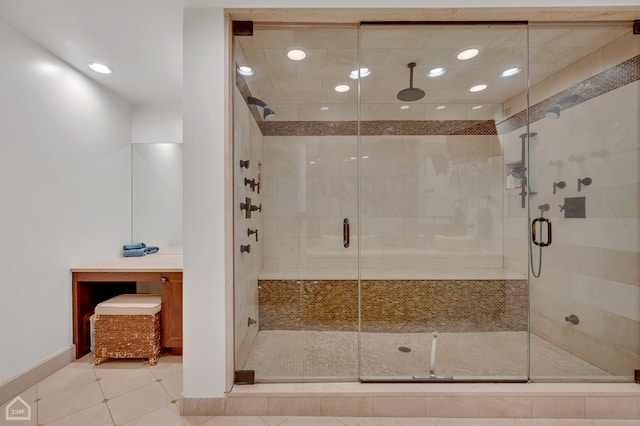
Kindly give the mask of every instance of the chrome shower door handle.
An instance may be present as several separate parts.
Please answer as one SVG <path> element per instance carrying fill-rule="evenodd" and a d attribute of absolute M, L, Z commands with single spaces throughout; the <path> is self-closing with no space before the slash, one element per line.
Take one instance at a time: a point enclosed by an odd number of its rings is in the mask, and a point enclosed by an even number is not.
<path fill-rule="evenodd" d="M 350 219 L 346 218 L 343 221 L 343 244 L 344 248 L 348 248 L 350 245 L 350 225 L 349 220 Z"/>

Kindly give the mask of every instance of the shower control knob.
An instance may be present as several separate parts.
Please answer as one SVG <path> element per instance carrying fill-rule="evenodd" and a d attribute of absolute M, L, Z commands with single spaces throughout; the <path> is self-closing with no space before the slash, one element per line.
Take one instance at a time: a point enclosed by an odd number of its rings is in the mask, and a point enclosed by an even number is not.
<path fill-rule="evenodd" d="M 565 210 L 566 208 L 566 206 L 564 205 L 559 205 L 560 210 L 561 212 Z"/>
<path fill-rule="evenodd" d="M 565 317 L 565 321 L 569 322 L 575 325 L 579 324 L 579 318 L 574 314 L 568 315 L 570 316 Z"/>

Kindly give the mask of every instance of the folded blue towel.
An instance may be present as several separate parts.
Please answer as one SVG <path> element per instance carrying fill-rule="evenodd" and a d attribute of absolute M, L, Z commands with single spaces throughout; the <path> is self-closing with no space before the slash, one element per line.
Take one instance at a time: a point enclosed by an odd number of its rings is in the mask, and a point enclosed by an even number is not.
<path fill-rule="evenodd" d="M 149 246 L 145 248 L 146 254 L 150 254 L 155 253 L 159 251 L 159 247 L 153 246 Z"/>
<path fill-rule="evenodd" d="M 125 245 L 123 246 L 123 250 L 143 249 L 146 247 L 146 244 L 142 242 L 138 243 L 136 243 Z"/>
<path fill-rule="evenodd" d="M 145 256 L 147 253 L 145 248 L 140 248 L 136 249 L 133 249 L 123 250 L 123 257 L 136 257 Z"/>

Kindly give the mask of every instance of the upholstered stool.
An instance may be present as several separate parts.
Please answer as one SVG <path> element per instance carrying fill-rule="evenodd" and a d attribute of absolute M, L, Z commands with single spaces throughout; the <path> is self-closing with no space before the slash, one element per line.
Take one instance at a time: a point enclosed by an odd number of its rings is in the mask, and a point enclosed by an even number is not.
<path fill-rule="evenodd" d="M 150 365 L 156 365 L 158 356 L 161 350 L 161 323 L 160 319 L 161 295 L 137 294 L 124 294 L 100 303 L 95 307 L 94 326 L 94 361 L 97 366 L 106 358 L 148 358 Z"/>

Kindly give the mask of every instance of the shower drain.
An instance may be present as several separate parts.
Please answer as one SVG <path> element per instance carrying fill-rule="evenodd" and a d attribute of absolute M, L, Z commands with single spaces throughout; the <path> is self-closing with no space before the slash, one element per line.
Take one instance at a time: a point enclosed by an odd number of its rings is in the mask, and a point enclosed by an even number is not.
<path fill-rule="evenodd" d="M 399 351 L 404 352 L 406 353 L 411 352 L 411 348 L 403 346 L 402 346 L 398 348 Z"/>

